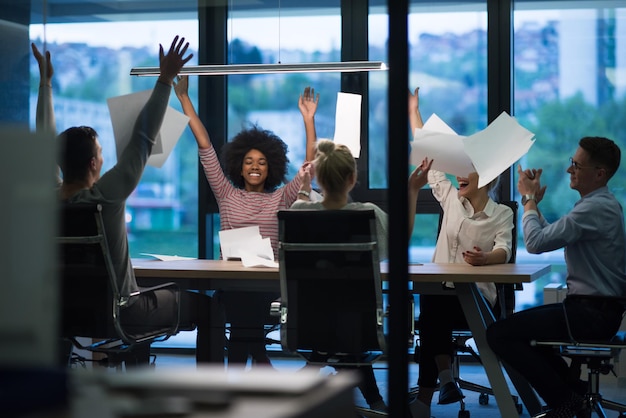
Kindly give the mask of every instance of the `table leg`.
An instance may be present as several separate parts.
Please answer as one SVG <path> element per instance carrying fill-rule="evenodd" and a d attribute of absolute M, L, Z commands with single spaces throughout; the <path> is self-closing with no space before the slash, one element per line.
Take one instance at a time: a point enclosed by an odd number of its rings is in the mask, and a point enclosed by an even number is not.
<path fill-rule="evenodd" d="M 221 291 L 216 291 L 213 295 L 213 303 L 211 304 L 210 327 L 210 339 L 211 343 L 210 350 L 210 363 L 225 364 L 226 329 L 224 304 L 221 298 Z"/>
<path fill-rule="evenodd" d="M 494 394 L 500 411 L 503 418 L 518 418 L 519 414 L 513 399 L 504 375 L 499 361 L 488 345 L 486 339 L 486 327 L 495 320 L 494 319 L 483 297 L 474 283 L 455 283 L 455 289 L 466 318 L 479 352 L 485 371 Z"/>

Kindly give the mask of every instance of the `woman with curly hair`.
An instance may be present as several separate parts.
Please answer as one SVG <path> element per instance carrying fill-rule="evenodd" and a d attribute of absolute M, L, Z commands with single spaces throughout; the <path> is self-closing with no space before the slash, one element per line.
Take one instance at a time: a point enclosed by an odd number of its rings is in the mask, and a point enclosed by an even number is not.
<path fill-rule="evenodd" d="M 261 128 L 255 125 L 238 133 L 231 141 L 225 144 L 222 150 L 223 157 L 224 173 L 238 189 L 244 189 L 248 187 L 248 191 L 267 192 L 272 192 L 283 183 L 287 183 L 286 177 L 288 161 L 287 152 L 287 145 L 276 135 L 272 132 Z M 242 162 L 246 163 L 245 158 L 251 150 L 257 151 L 264 156 L 267 161 L 272 163 L 267 165 L 267 176 L 263 179 L 251 181 L 242 171 Z"/>
<path fill-rule="evenodd" d="M 188 95 L 188 76 L 179 76 L 175 85 L 175 92 L 185 113 L 190 119 L 189 124 L 198 144 L 200 159 L 208 182 L 216 198 L 220 214 L 220 230 L 225 230 L 258 225 L 263 238 L 270 238 L 275 258 L 278 258 L 278 231 L 277 210 L 289 208 L 297 198 L 300 188 L 303 171 L 309 163 L 305 162 L 296 177 L 290 181 L 285 181 L 288 166 L 287 145 L 273 133 L 255 126 L 242 131 L 224 146 L 222 153 L 224 170 L 221 166 L 206 129 L 198 116 Z M 264 324 L 268 323 L 270 302 L 280 295 L 255 292 L 224 292 L 222 296 L 226 311 L 226 319 L 231 325 L 228 352 L 228 363 L 246 364 L 250 355 L 255 363 L 270 364 L 265 351 Z M 314 117 L 319 99 L 319 93 L 316 98 L 313 90 L 307 86 L 299 99 L 298 105 L 304 121 L 306 134 L 306 161 L 312 160 L 316 139 Z"/>

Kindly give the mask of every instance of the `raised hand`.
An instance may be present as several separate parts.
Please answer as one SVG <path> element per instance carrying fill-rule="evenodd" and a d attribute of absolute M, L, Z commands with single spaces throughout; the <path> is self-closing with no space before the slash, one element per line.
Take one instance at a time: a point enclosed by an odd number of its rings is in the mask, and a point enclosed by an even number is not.
<path fill-rule="evenodd" d="M 411 137 L 415 134 L 416 129 L 423 127 L 423 122 L 420 111 L 419 106 L 419 87 L 417 87 L 412 94 L 410 90 L 408 92 L 408 109 L 409 119 L 411 130 Z"/>
<path fill-rule="evenodd" d="M 310 162 L 305 162 L 301 167 L 298 174 L 301 180 L 301 185 L 300 189 L 310 193 L 312 189 L 311 181 L 315 174 L 314 165 Z"/>
<path fill-rule="evenodd" d="M 409 113 L 417 111 L 419 108 L 419 87 L 417 87 L 412 94 L 410 90 L 409 89 L 408 102 L 408 107 Z"/>
<path fill-rule="evenodd" d="M 31 46 L 33 54 L 38 63 L 40 75 L 40 84 L 46 84 L 51 86 L 51 81 L 54 71 L 51 61 L 50 51 L 45 51 L 45 56 L 40 52 L 34 43 L 31 43 Z"/>
<path fill-rule="evenodd" d="M 176 96 L 180 99 L 184 97 L 188 96 L 188 78 L 187 74 L 182 76 L 178 76 L 175 78 L 174 85 L 174 89 Z"/>
<path fill-rule="evenodd" d="M 518 191 L 521 195 L 530 194 L 535 195 L 537 205 L 541 201 L 545 193 L 547 186 L 541 186 L 540 180 L 542 173 L 542 169 L 529 169 L 523 170 L 520 164 L 518 167 L 518 183 L 517 185 Z"/>
<path fill-rule="evenodd" d="M 428 158 L 424 158 L 420 166 L 416 167 L 411 174 L 408 181 L 409 183 L 409 188 L 412 190 L 418 190 L 425 186 L 428 182 L 428 172 L 432 166 L 433 160 L 429 160 Z"/>
<path fill-rule="evenodd" d="M 163 46 L 160 43 L 159 48 L 160 74 L 159 80 L 167 84 L 172 85 L 174 77 L 178 74 L 180 70 L 194 55 L 190 54 L 184 58 L 190 43 L 184 43 L 185 37 L 179 38 L 178 34 L 174 39 L 167 54 L 164 54 Z"/>
<path fill-rule="evenodd" d="M 313 118 L 316 112 L 319 100 L 319 92 L 316 96 L 313 88 L 307 86 L 304 91 L 299 97 L 298 106 L 302 114 L 303 118 Z"/>
<path fill-rule="evenodd" d="M 544 185 L 537 190 L 535 194 L 536 202 L 536 204 L 540 204 L 539 203 L 543 198 L 545 194 L 547 187 L 548 186 Z"/>

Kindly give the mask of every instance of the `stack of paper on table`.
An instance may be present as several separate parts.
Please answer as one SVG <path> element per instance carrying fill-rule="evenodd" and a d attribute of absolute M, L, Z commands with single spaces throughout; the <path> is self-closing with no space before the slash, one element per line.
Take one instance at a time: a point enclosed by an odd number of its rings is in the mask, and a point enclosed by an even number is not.
<path fill-rule="evenodd" d="M 258 225 L 248 227 L 219 231 L 220 245 L 223 259 L 241 259 L 242 263 L 245 267 L 261 266 L 272 267 L 278 267 L 278 263 L 274 262 L 274 256 L 270 238 L 262 238 Z"/>

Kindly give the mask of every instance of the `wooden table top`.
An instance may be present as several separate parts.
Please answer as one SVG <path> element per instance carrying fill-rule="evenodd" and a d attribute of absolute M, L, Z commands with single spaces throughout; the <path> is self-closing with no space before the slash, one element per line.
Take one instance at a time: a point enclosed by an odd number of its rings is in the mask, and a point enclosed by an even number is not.
<path fill-rule="evenodd" d="M 149 259 L 132 259 L 136 277 L 179 279 L 228 279 L 251 280 L 279 280 L 278 268 L 260 267 L 244 267 L 240 261 L 212 260 L 197 259 L 187 260 L 164 261 Z M 550 272 L 550 264 L 502 264 L 483 266 L 472 266 L 464 264 L 447 264 L 426 263 L 409 265 L 409 279 L 415 282 L 440 282 L 444 281 L 463 282 L 488 282 L 509 283 L 531 282 Z M 381 263 L 381 275 L 383 280 L 387 280 L 388 272 L 388 263 Z"/>

